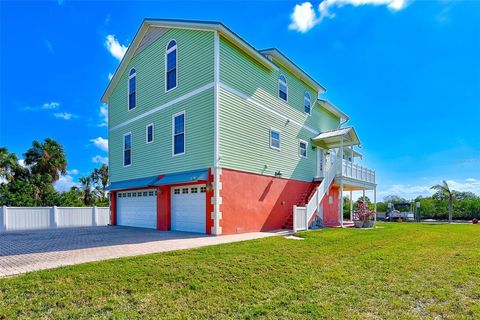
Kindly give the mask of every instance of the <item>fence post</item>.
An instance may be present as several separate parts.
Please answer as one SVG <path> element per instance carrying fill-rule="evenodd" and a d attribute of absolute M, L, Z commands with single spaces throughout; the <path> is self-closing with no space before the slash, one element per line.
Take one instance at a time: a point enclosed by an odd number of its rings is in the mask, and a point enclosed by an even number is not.
<path fill-rule="evenodd" d="M 296 232 L 297 231 L 296 226 L 296 215 L 297 207 L 295 204 L 293 207 L 293 232 Z"/>
<path fill-rule="evenodd" d="M 57 228 L 58 223 L 57 218 L 58 220 L 58 210 L 57 206 L 53 206 L 51 209 L 50 214 L 50 227 L 53 228 Z"/>
<path fill-rule="evenodd" d="M 7 229 L 6 218 L 7 208 L 4 204 L 2 207 L 2 211 L 0 215 L 0 231 L 6 231 Z"/>
<path fill-rule="evenodd" d="M 94 206 L 92 211 L 93 214 L 92 219 L 92 226 L 97 226 L 98 220 L 97 221 L 98 217 L 98 210 L 97 206 Z"/>

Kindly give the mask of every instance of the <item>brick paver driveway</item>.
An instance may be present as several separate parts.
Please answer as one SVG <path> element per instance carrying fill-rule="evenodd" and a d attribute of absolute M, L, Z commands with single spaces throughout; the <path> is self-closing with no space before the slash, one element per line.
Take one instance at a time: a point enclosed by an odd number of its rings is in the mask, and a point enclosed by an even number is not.
<path fill-rule="evenodd" d="M 108 259 L 182 249 L 187 249 L 210 245 L 247 240 L 271 236 L 280 233 L 273 233 L 259 232 L 235 235 L 215 236 L 178 232 L 170 232 L 147 229 L 113 226 L 105 227 L 72 228 L 47 230 L 0 233 L 0 278 L 32 271 Z"/>

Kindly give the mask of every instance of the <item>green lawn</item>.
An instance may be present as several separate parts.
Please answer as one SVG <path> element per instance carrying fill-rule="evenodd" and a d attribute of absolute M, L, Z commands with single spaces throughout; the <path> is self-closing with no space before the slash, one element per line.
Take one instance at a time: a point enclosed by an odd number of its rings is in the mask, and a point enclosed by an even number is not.
<path fill-rule="evenodd" d="M 106 261 L 37 272 L 18 277 L 0 280 L 0 318 L 244 318 L 298 319 L 343 318 L 480 318 L 480 226 L 470 225 L 397 224 L 381 224 L 373 230 L 334 229 L 301 233 L 305 240 L 292 240 L 276 237 L 197 249 Z"/>

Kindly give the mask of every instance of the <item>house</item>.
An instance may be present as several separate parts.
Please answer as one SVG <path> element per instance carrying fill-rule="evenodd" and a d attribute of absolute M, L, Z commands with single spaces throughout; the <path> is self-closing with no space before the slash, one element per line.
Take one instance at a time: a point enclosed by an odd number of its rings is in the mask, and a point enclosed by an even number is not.
<path fill-rule="evenodd" d="M 328 226 L 342 225 L 343 193 L 352 190 L 375 190 L 375 172 L 355 164 L 355 159 L 361 156 L 355 149 L 361 143 L 354 128 L 346 126 L 349 117 L 330 102 L 319 98 L 326 89 L 277 49 L 257 50 L 222 23 L 214 22 L 160 19 L 145 19 L 142 24 L 101 99 L 109 108 L 109 156 L 112 223 L 120 225 L 204 233 L 219 235 L 292 227 L 293 213 L 308 212 L 308 224 L 317 218 Z"/>

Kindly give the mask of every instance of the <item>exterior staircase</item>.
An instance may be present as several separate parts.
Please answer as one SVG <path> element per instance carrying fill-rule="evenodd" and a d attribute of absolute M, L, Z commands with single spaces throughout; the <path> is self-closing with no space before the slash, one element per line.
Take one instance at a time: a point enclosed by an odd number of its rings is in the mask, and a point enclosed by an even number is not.
<path fill-rule="evenodd" d="M 321 181 L 315 180 L 311 182 L 311 183 L 305 191 L 306 192 L 303 192 L 299 198 L 296 203 L 297 206 L 306 206 L 306 205 L 309 201 L 315 192 L 317 187 L 320 185 Z M 290 213 L 282 226 L 282 229 L 293 229 L 293 208 L 291 213 Z"/>

